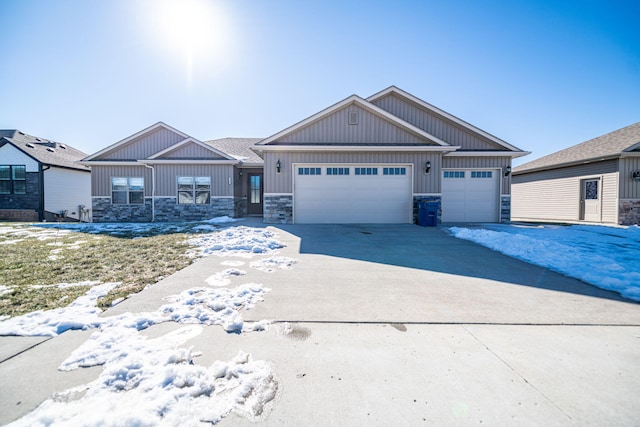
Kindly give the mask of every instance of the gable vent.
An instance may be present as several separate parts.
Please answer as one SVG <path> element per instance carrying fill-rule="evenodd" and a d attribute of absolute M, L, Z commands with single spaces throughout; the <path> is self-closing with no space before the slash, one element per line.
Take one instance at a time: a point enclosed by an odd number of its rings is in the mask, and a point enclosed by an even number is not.
<path fill-rule="evenodd" d="M 32 148 L 32 149 L 36 147 L 34 145 L 30 143 L 26 143 L 25 145 L 27 146 L 25 147 Z"/>
<path fill-rule="evenodd" d="M 348 116 L 348 121 L 349 125 L 357 125 L 358 123 L 359 115 L 357 111 L 349 111 Z"/>

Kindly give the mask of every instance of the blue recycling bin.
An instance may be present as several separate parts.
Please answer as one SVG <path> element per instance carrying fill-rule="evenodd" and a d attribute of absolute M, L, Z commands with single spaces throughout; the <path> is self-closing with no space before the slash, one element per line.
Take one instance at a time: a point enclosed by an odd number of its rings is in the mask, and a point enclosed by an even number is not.
<path fill-rule="evenodd" d="M 428 226 L 437 226 L 438 216 L 438 212 L 440 208 L 440 201 L 428 201 L 424 200 L 418 202 L 418 225 L 425 227 Z"/>

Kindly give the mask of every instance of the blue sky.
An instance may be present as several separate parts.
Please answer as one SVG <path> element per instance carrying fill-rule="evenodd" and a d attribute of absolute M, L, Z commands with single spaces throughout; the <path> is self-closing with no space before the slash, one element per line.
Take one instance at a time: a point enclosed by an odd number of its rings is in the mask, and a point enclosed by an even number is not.
<path fill-rule="evenodd" d="M 640 3 L 628 0 L 482 1 L 414 1 L 184 0 L 178 3 L 165 0 L 0 0 L 2 66 L 0 70 L 0 126 L 63 142 L 91 154 L 161 120 L 201 140 L 230 136 L 267 137 L 355 93 L 365 98 L 392 84 L 533 154 L 513 162 L 521 163 L 640 121 Z"/>

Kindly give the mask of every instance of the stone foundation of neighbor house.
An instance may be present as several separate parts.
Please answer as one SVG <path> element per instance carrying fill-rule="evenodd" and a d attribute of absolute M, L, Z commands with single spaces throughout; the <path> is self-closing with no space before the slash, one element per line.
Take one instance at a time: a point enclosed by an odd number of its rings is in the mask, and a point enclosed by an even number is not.
<path fill-rule="evenodd" d="M 0 209 L 0 221 L 12 221 L 31 222 L 35 222 L 39 220 L 39 214 L 37 210 L 21 209 Z"/>
<path fill-rule="evenodd" d="M 93 212 L 92 221 L 97 223 L 108 222 L 151 222 L 152 218 L 152 198 L 146 196 L 143 204 L 111 204 L 111 197 L 92 197 L 92 208 Z"/>
<path fill-rule="evenodd" d="M 437 214 L 437 220 L 436 224 L 440 224 L 442 216 L 442 209 L 441 196 L 435 196 L 413 195 L 413 221 L 415 224 L 419 224 L 418 217 L 418 203 L 423 201 L 430 202 L 438 202 L 439 206 Z"/>
<path fill-rule="evenodd" d="M 293 223 L 293 195 L 288 194 L 284 195 L 266 195 L 265 193 L 263 201 L 264 202 L 263 217 L 264 223 L 278 224 L 289 224 Z"/>
<path fill-rule="evenodd" d="M 621 199 L 619 202 L 619 216 L 618 221 L 619 225 L 640 225 L 640 199 Z"/>
<path fill-rule="evenodd" d="M 223 216 L 235 217 L 235 204 L 233 198 L 211 198 L 210 204 L 178 204 L 175 197 L 155 197 L 155 222 L 185 222 L 205 220 Z"/>
<path fill-rule="evenodd" d="M 501 195 L 500 206 L 500 222 L 502 223 L 511 221 L 511 195 Z"/>

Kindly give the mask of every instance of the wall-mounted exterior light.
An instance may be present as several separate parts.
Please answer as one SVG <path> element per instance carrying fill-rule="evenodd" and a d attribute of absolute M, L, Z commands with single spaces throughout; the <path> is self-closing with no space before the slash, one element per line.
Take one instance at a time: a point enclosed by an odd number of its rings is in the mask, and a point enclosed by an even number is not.
<path fill-rule="evenodd" d="M 425 174 L 428 174 L 430 172 L 431 166 L 431 162 L 429 161 L 428 160 L 425 164 Z"/>
<path fill-rule="evenodd" d="M 633 171 L 631 175 L 632 175 L 632 179 L 636 181 L 640 181 L 640 170 L 635 170 L 637 171 Z"/>
<path fill-rule="evenodd" d="M 504 170 L 504 175 L 505 177 L 510 175 L 511 173 L 511 166 L 506 166 L 506 168 Z"/>
<path fill-rule="evenodd" d="M 276 170 L 278 174 L 279 173 L 281 172 L 281 163 L 279 159 L 278 159 L 275 166 L 276 166 Z"/>

